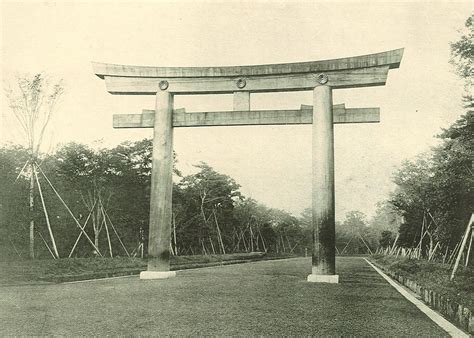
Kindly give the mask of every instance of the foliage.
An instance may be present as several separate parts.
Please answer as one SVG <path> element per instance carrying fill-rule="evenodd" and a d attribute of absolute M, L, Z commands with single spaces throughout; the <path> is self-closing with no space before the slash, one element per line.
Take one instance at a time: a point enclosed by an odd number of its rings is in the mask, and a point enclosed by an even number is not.
<path fill-rule="evenodd" d="M 341 254 L 367 254 L 378 247 L 378 236 L 379 234 L 378 229 L 370 227 L 365 214 L 359 211 L 350 211 L 346 213 L 344 221 L 341 223 L 336 223 L 336 247 Z"/>
<path fill-rule="evenodd" d="M 28 211 L 27 199 L 28 191 L 28 183 L 22 178 L 16 179 L 22 169 L 28 157 L 28 150 L 21 146 L 17 145 L 8 145 L 0 148 L 0 257 L 8 259 L 18 256 L 23 257 L 27 256 L 23 243 L 28 243 L 28 230 L 26 225 L 30 219 L 30 215 Z"/>
<path fill-rule="evenodd" d="M 20 129 L 24 134 L 29 156 L 25 162 L 26 172 L 29 176 L 29 188 L 27 193 L 29 197 L 29 258 L 35 258 L 35 224 L 34 216 L 35 208 L 35 181 L 37 169 L 37 161 L 39 152 L 45 132 L 53 113 L 60 98 L 63 93 L 64 89 L 61 81 L 55 84 L 51 85 L 46 77 L 42 74 L 38 74 L 31 76 L 27 75 L 21 76 L 17 76 L 14 88 L 10 86 L 5 88 L 5 92 L 10 108 L 20 125 Z M 54 237 L 51 236 L 53 243 L 53 248 L 57 257 L 57 252 L 55 248 Z"/>
<path fill-rule="evenodd" d="M 412 161 L 406 161 L 393 177 L 398 189 L 391 195 L 391 203 L 404 217 L 404 221 L 399 230 L 400 235 L 399 246 L 412 247 L 419 244 L 421 237 L 422 227 L 428 228 L 428 234 L 423 241 L 422 246 L 426 246 L 428 240 L 432 246 L 434 241 L 439 242 L 442 248 L 452 249 L 460 240 L 466 225 L 472 212 L 474 177 L 472 172 L 474 155 L 474 136 L 473 105 L 472 95 L 468 94 L 464 98 L 467 110 L 458 120 L 438 136 L 442 141 L 440 145 L 433 149 L 430 153 L 424 154 Z M 464 79 L 468 93 L 471 87 L 473 71 L 472 64 L 472 58 L 474 47 L 472 17 L 469 17 L 465 24 L 466 30 L 458 41 L 451 43 L 451 62 L 455 67 L 459 76 Z"/>
<path fill-rule="evenodd" d="M 472 60 L 474 53 L 474 34 L 473 17 L 471 16 L 465 21 L 465 29 L 461 36 L 459 40 L 450 44 L 451 50 L 451 63 L 455 66 L 457 74 L 462 78 L 471 83 L 474 73 L 472 65 Z"/>
<path fill-rule="evenodd" d="M 61 201 L 65 203 L 82 226 L 86 225 L 84 229 L 91 241 L 82 236 L 72 257 L 93 257 L 92 241 L 103 255 L 107 255 L 109 250 L 104 218 L 107 222 L 113 254 L 122 256 L 126 254 L 111 228 L 112 224 L 129 252 L 137 252 L 137 246 L 143 243 L 145 254 L 148 234 L 151 155 L 151 141 L 146 139 L 138 142 L 125 142 L 115 147 L 95 149 L 83 144 L 71 143 L 63 145 L 53 154 L 41 156 L 41 169 L 59 194 L 59 198 L 41 173 L 39 178 L 60 257 L 68 257 L 80 232 L 73 218 Z M 174 171 L 176 182 L 173 187 L 173 210 L 172 241 L 174 253 L 179 255 L 194 254 L 216 254 L 242 252 L 295 253 L 302 254 L 311 247 L 311 227 L 302 223 L 299 219 L 284 211 L 268 208 L 252 199 L 246 198 L 239 191 L 240 186 L 229 176 L 219 173 L 205 163 L 196 164 L 197 173 L 182 178 L 175 166 Z M 16 256 L 15 249 L 24 255 L 27 231 L 24 225 L 29 217 L 27 199 L 20 193 L 28 188 L 27 175 L 20 175 L 17 182 L 13 183 L 28 155 L 28 150 L 18 146 L 7 146 L 0 149 L 0 173 L 2 185 L 0 209 L 1 213 L 0 231 L 9 235 L 2 237 L 2 246 L 8 253 L 8 257 Z M 37 210 L 34 217 L 38 234 L 51 246 L 42 210 Z M 43 242 L 35 248 L 37 258 L 49 258 L 50 254 Z M 104 213 L 96 207 L 100 201 L 104 207 Z"/>
<path fill-rule="evenodd" d="M 395 239 L 394 240 L 393 234 L 391 231 L 385 230 L 386 231 L 382 231 L 379 242 L 381 247 L 386 248 L 386 247 L 390 247 L 392 246 Z"/>
<path fill-rule="evenodd" d="M 6 86 L 5 91 L 9 106 L 25 135 L 26 144 L 31 153 L 31 156 L 35 157 L 39 151 L 45 131 L 60 98 L 64 91 L 62 80 L 52 85 L 43 73 L 32 75 L 20 75 L 16 77 L 15 86 Z"/>
<path fill-rule="evenodd" d="M 440 241 L 441 245 L 452 247 L 458 243 L 472 211 L 473 188 L 472 162 L 474 146 L 474 125 L 468 115 L 464 115 L 449 128 L 445 130 L 439 137 L 443 140 L 442 144 L 433 150 L 431 154 L 426 154 L 413 161 L 406 161 L 393 178 L 398 187 L 391 198 L 391 203 L 403 214 L 405 221 L 400 228 L 400 245 L 411 247 L 419 241 L 424 217 L 428 218 L 427 223 L 432 223 L 432 232 L 436 241 Z"/>

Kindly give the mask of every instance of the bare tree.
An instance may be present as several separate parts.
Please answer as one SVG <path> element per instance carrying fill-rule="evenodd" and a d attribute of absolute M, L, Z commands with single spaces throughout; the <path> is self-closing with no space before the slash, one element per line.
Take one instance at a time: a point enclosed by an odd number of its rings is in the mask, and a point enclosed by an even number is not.
<path fill-rule="evenodd" d="M 29 192 L 29 206 L 31 217 L 29 231 L 30 243 L 29 248 L 30 258 L 34 258 L 34 237 L 35 225 L 33 217 L 34 207 L 34 192 L 36 165 L 38 156 L 45 132 L 60 98 L 64 91 L 62 80 L 52 85 L 43 74 L 40 73 L 35 75 L 25 75 L 17 76 L 14 86 L 6 86 L 5 93 L 10 107 L 19 124 L 24 136 L 29 153 L 29 158 L 25 166 L 30 181 Z M 50 228 L 49 222 L 47 222 L 49 231 L 53 242 L 55 248 L 54 238 Z"/>

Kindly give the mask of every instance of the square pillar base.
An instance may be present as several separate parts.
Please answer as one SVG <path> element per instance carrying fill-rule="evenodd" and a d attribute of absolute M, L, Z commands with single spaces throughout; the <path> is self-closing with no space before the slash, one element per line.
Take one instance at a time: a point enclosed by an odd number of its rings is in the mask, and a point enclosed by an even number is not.
<path fill-rule="evenodd" d="M 142 271 L 140 274 L 140 279 L 144 280 L 159 279 L 165 279 L 177 276 L 175 271 Z"/>
<path fill-rule="evenodd" d="M 310 274 L 309 276 L 308 274 L 307 280 L 308 282 L 323 283 L 331 283 L 335 284 L 339 283 L 339 275 L 320 275 Z"/>

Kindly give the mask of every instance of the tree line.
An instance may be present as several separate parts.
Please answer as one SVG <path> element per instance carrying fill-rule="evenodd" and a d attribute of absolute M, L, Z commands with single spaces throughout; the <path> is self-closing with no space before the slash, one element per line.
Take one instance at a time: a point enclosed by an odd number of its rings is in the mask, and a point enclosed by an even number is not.
<path fill-rule="evenodd" d="M 471 215 L 474 210 L 474 178 L 473 174 L 474 146 L 474 103 L 472 95 L 472 80 L 474 73 L 472 66 L 472 55 L 474 48 L 474 35 L 473 18 L 469 17 L 465 23 L 465 30 L 458 41 L 451 43 L 451 63 L 459 77 L 464 81 L 466 94 L 462 97 L 465 112 L 460 118 L 438 135 L 440 143 L 430 151 L 420 155 L 415 159 L 404 162 L 394 175 L 396 189 L 391 195 L 387 203 L 390 208 L 401 216 L 402 220 L 398 233 L 397 245 L 407 248 L 413 248 L 418 247 L 425 252 L 438 249 L 438 252 L 447 253 L 455 249 L 462 237 Z M 396 232 L 391 231 L 384 234 L 384 246 L 394 242 L 397 236 Z"/>
<path fill-rule="evenodd" d="M 70 143 L 62 146 L 52 154 L 43 154 L 37 159 L 40 185 L 35 186 L 35 210 L 29 211 L 28 193 L 31 172 L 24 168 L 29 156 L 29 150 L 18 145 L 11 145 L 0 147 L 0 179 L 2 186 L 0 190 L 0 227 L 3 251 L 2 256 L 27 256 L 29 241 L 28 225 L 33 218 L 35 225 L 35 256 L 44 258 L 55 256 L 52 243 L 54 239 L 59 257 L 83 257 L 95 255 L 109 256 L 137 254 L 141 243 L 146 254 L 148 232 L 152 142 L 148 139 L 135 142 L 125 142 L 113 148 L 94 149 L 84 144 Z M 174 170 L 171 251 L 174 255 L 215 254 L 258 251 L 272 253 L 311 254 L 312 238 L 311 209 L 306 209 L 299 218 L 285 211 L 267 207 L 251 198 L 246 197 L 241 193 L 239 184 L 229 176 L 218 172 L 206 163 L 196 163 L 196 174 L 184 175 L 179 171 L 177 157 L 175 153 Z M 371 227 L 364 214 L 355 211 L 347 214 L 345 221 L 337 224 L 337 248 L 340 253 L 365 253 L 377 247 L 381 229 L 375 225 Z M 46 217 L 48 217 L 53 238 L 50 236 Z"/>

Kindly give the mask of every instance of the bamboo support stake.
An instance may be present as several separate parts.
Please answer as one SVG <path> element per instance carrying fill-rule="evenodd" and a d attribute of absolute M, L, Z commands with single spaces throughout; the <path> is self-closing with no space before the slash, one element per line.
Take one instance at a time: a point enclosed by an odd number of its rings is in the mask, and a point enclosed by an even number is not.
<path fill-rule="evenodd" d="M 471 251 L 472 241 L 473 243 L 474 232 L 472 226 L 471 227 L 471 232 L 470 241 L 465 262 L 465 267 L 469 266 L 468 265 L 469 260 Z"/>
<path fill-rule="evenodd" d="M 249 223 L 250 239 L 250 244 L 251 252 L 254 252 L 253 234 L 252 228 L 250 224 Z"/>
<path fill-rule="evenodd" d="M 20 258 L 22 257 L 21 254 L 17 249 L 10 237 L 8 237 L 9 240 L 15 251 Z"/>
<path fill-rule="evenodd" d="M 223 255 L 224 254 L 226 254 L 226 252 L 224 246 L 220 229 L 218 223 L 217 217 L 214 209 L 213 211 L 214 217 L 217 230 L 218 234 L 218 239 L 220 243 Z"/>
<path fill-rule="evenodd" d="M 390 254 L 393 254 L 394 250 L 396 246 L 396 244 L 399 238 L 400 234 L 399 232 L 396 237 L 394 242 L 390 251 Z"/>
<path fill-rule="evenodd" d="M 210 235 L 209 237 L 209 241 L 211 245 L 212 250 L 214 255 L 216 254 L 214 246 Z"/>
<path fill-rule="evenodd" d="M 35 166 L 33 175 L 34 174 L 37 184 L 41 202 L 42 204 L 43 210 L 47 225 L 48 230 L 52 244 L 54 252 L 57 258 L 60 258 L 57 248 L 54 236 L 52 230 L 50 222 L 49 217 L 44 199 L 40 182 L 38 178 L 37 172 Z M 34 165 L 37 166 L 37 164 Z"/>
<path fill-rule="evenodd" d="M 29 158 L 25 163 L 24 165 L 17 176 L 14 182 L 15 184 L 16 182 L 21 175 L 28 164 L 29 162 Z"/>
<path fill-rule="evenodd" d="M 200 240 L 202 245 L 204 255 L 207 255 L 207 253 L 204 243 L 204 242 L 202 239 Z"/>
<path fill-rule="evenodd" d="M 78 236 L 74 245 L 68 257 L 69 258 L 71 258 L 72 255 L 83 233 L 82 231 L 81 231 Z M 91 216 L 96 203 L 96 201 L 94 201 L 94 204 L 87 217 L 82 228 L 82 230 L 84 230 L 87 224 L 87 223 Z"/>
<path fill-rule="evenodd" d="M 100 209 L 102 214 L 103 220 L 105 226 L 109 249 L 110 257 L 113 257 L 113 255 L 111 243 L 109 231 L 106 220 L 106 215 L 105 217 L 104 209 L 99 196 Z"/>
<path fill-rule="evenodd" d="M 428 257 L 428 261 L 432 261 L 431 260 L 434 256 L 437 249 L 439 245 L 439 242 L 437 242 L 433 250 L 431 251 L 433 252 L 430 252 Z"/>
<path fill-rule="evenodd" d="M 417 249 L 419 246 L 421 249 L 422 242 L 426 232 L 425 231 L 425 224 L 426 218 L 426 214 L 424 211 L 423 215 L 422 228 L 421 226 L 420 240 L 417 246 L 416 245 Z"/>
<path fill-rule="evenodd" d="M 343 249 L 341 253 L 341 255 L 344 254 L 344 253 L 346 249 L 352 240 L 353 238 L 352 236 L 349 241 L 347 243 Z"/>
<path fill-rule="evenodd" d="M 287 241 L 288 247 L 290 251 L 291 254 L 292 250 L 293 252 L 292 247 L 288 238 L 286 234 L 285 233 L 285 237 Z"/>
<path fill-rule="evenodd" d="M 362 241 L 369 251 L 369 252 L 372 256 L 373 252 L 372 251 L 363 238 L 360 234 L 359 232 L 358 234 Z"/>
<path fill-rule="evenodd" d="M 49 246 L 42 235 L 41 232 L 37 231 L 36 232 L 40 237 L 43 241 L 50 254 L 52 255 L 53 259 L 57 259 L 57 258 L 54 254 Z"/>
<path fill-rule="evenodd" d="M 265 242 L 263 237 L 260 231 L 260 229 L 258 230 L 261 240 L 262 240 L 263 248 L 264 246 L 264 251 L 267 252 L 267 250 Z"/>
<path fill-rule="evenodd" d="M 120 243 L 126 253 L 129 258 L 130 256 L 130 255 L 128 251 L 122 241 L 117 231 L 110 218 L 110 217 L 105 209 L 105 208 L 103 209 L 107 218 L 109 222 L 112 227 L 112 228 Z"/>
<path fill-rule="evenodd" d="M 454 277 L 460 261 L 466 242 L 473 223 L 474 223 L 474 213 L 472 213 L 466 229 L 465 235 L 463 236 L 462 243 L 460 247 L 459 251 L 453 270 L 451 275 L 450 280 L 453 280 Z"/>
<path fill-rule="evenodd" d="M 241 231 L 241 235 L 242 241 L 244 245 L 245 251 L 248 252 L 248 248 L 245 238 L 244 233 L 245 232 Z"/>
<path fill-rule="evenodd" d="M 176 216 L 174 212 L 173 212 L 172 216 L 173 234 L 174 244 L 175 254 L 178 255 L 177 239 L 176 232 Z"/>
<path fill-rule="evenodd" d="M 453 251 L 451 253 L 448 259 L 447 263 L 450 264 L 452 261 L 454 257 L 456 257 L 459 247 L 461 243 L 462 242 L 458 242 L 455 247 Z"/>
<path fill-rule="evenodd" d="M 78 227 L 84 234 L 90 243 L 100 256 L 102 257 L 102 255 L 99 250 L 95 245 L 88 235 L 82 228 L 79 222 L 67 205 L 65 202 L 56 190 L 52 184 L 46 176 L 40 167 L 38 167 L 39 171 L 40 171 L 55 193 L 67 210 L 75 222 Z"/>

